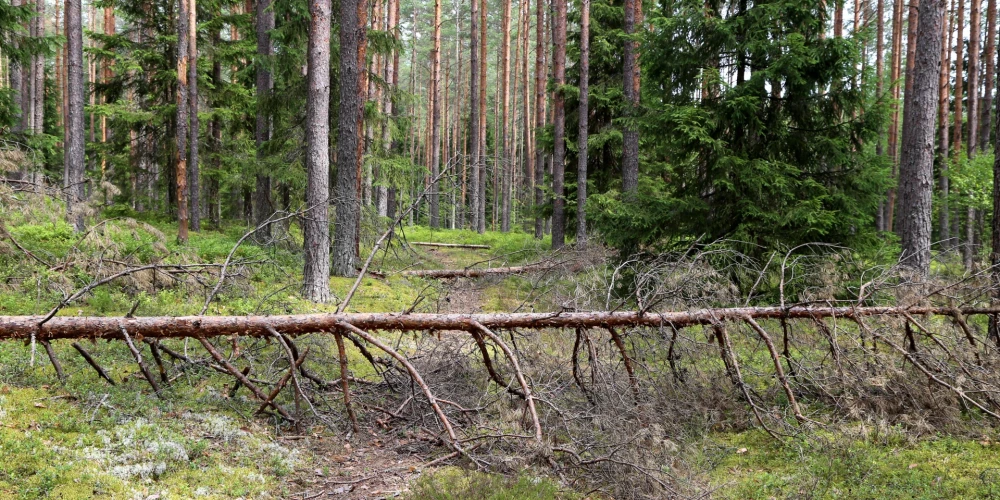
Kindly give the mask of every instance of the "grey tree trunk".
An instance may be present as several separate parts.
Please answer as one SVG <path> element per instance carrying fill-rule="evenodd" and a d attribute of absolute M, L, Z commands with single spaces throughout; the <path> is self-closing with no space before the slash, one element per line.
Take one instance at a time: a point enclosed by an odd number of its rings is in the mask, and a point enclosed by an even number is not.
<path fill-rule="evenodd" d="M 480 111 L 479 86 L 479 0 L 471 0 L 470 57 L 470 91 L 469 138 L 470 156 L 472 164 L 469 187 L 470 198 L 469 225 L 474 231 L 478 226 L 479 205 L 481 202 L 478 188 L 481 176 L 479 129 L 480 124 L 479 115 Z"/>
<path fill-rule="evenodd" d="M 177 147 L 176 156 L 176 185 L 178 212 L 178 233 L 177 240 L 182 243 L 186 243 L 188 239 L 187 177 L 187 165 L 188 151 L 187 146 L 189 118 L 188 88 L 189 28 L 188 0 L 178 0 L 178 13 L 177 75 L 178 79 L 177 94 L 176 143 Z"/>
<path fill-rule="evenodd" d="M 429 203 L 429 223 L 431 228 L 436 229 L 440 226 L 439 213 L 439 183 L 436 178 L 439 172 L 441 157 L 441 139 L 440 135 L 441 123 L 440 75 L 441 57 L 440 53 L 441 41 L 441 0 L 435 0 L 434 7 L 435 11 L 434 20 L 433 45 L 431 57 L 431 87 L 430 91 L 431 109 L 431 158 L 430 173 L 432 181 L 428 197 Z"/>
<path fill-rule="evenodd" d="M 9 76 L 12 93 L 11 97 L 12 101 L 16 106 L 17 119 L 14 124 L 14 133 L 24 132 L 23 122 L 22 118 L 25 113 L 23 105 L 23 85 L 22 64 L 14 58 L 12 56 L 9 61 Z M 16 8 L 21 5 L 20 0 L 12 0 L 11 5 Z M 15 39 L 15 47 L 17 47 Z"/>
<path fill-rule="evenodd" d="M 633 117 L 637 114 L 640 101 L 640 68 L 638 62 L 638 42 L 629 39 L 625 41 L 624 56 L 624 95 L 628 108 L 628 116 Z M 623 163 L 622 168 L 623 192 L 630 194 L 637 192 L 638 182 L 639 158 L 639 133 L 634 124 L 630 123 L 624 126 L 623 135 Z M 641 0 L 626 0 L 624 8 L 624 27 L 626 36 L 630 37 L 635 34 L 637 26 L 641 26 L 642 20 L 642 5 Z"/>
<path fill-rule="evenodd" d="M 479 211 L 477 232 L 485 233 L 486 223 L 486 211 L 487 201 L 486 197 L 487 171 L 486 121 L 487 115 L 487 102 L 486 98 L 487 86 L 487 50 L 488 44 L 486 20 L 487 6 L 486 0 L 481 0 L 480 7 L 480 50 L 479 91 L 480 111 L 479 120 L 480 144 L 479 148 L 480 158 L 479 162 L 481 167 L 479 190 Z"/>
<path fill-rule="evenodd" d="M 190 109 L 189 148 L 189 173 L 190 219 L 192 231 L 200 231 L 201 209 L 199 158 L 199 137 L 200 127 L 198 114 L 199 104 L 199 98 L 197 80 L 197 60 L 198 56 L 197 43 L 197 0 L 189 0 L 189 51 L 188 100 Z"/>
<path fill-rule="evenodd" d="M 555 1 L 553 69 L 556 88 L 553 99 L 554 121 L 553 137 L 554 141 L 552 190 L 553 188 L 552 248 L 557 249 L 563 247 L 565 238 L 565 205 L 564 186 L 565 160 L 565 96 L 561 89 L 565 82 L 566 32 L 566 2 Z"/>
<path fill-rule="evenodd" d="M 271 138 L 271 119 L 265 104 L 270 97 L 273 86 L 273 79 L 268 66 L 268 60 L 273 53 L 270 32 L 275 28 L 275 17 L 270 0 L 257 0 L 256 5 L 256 34 L 258 61 L 256 71 L 256 80 L 257 110 L 255 129 L 256 156 L 258 165 L 262 165 L 265 159 L 263 144 Z M 273 214 L 271 176 L 265 173 L 257 173 L 255 181 L 255 188 L 253 206 L 254 221 L 258 226 Z M 272 233 L 269 225 L 260 230 L 258 237 L 268 238 Z"/>
<path fill-rule="evenodd" d="M 32 131 L 36 134 L 40 134 L 44 132 L 44 103 L 45 81 L 44 73 L 45 65 L 45 56 L 42 54 L 38 54 L 33 57 L 33 68 L 32 72 L 33 82 L 32 109 L 33 107 Z M 35 0 L 36 17 L 31 20 L 35 27 L 35 37 L 40 38 L 45 38 L 44 26 L 45 12 L 45 4 L 44 0 Z"/>
<path fill-rule="evenodd" d="M 534 121 L 536 134 L 544 128 L 545 112 L 545 88 L 546 80 L 544 35 L 545 31 L 543 0 L 536 0 L 536 45 L 535 50 L 536 54 L 535 67 L 535 112 Z M 540 213 L 544 200 L 543 186 L 544 180 L 544 155 L 542 149 L 538 147 L 536 140 L 534 170 L 534 205 L 536 212 L 534 228 L 534 237 L 541 240 L 544 235 L 544 218 Z"/>
<path fill-rule="evenodd" d="M 581 5 L 580 60 L 580 78 L 579 87 L 580 99 L 579 112 L 577 194 L 577 214 L 576 245 L 580 248 L 584 248 L 587 242 L 586 207 L 587 185 L 588 150 L 589 92 L 589 36 L 590 14 L 590 0 L 582 0 Z"/>
<path fill-rule="evenodd" d="M 980 149 L 984 151 L 989 147 L 992 128 L 992 108 L 994 100 L 993 94 L 996 81 L 996 70 L 997 16 L 997 7 L 996 0 L 988 0 L 987 7 L 987 20 L 985 50 L 984 56 L 985 62 L 985 90 L 981 106 Z"/>
<path fill-rule="evenodd" d="M 359 224 L 360 220 L 360 201 L 358 192 L 363 148 L 362 136 L 363 110 L 367 90 L 364 76 L 367 33 L 368 0 L 340 0 L 340 104 L 338 122 L 337 151 L 337 178 L 335 194 L 336 216 L 333 264 L 336 276 L 351 276 L 357 274 Z"/>
<path fill-rule="evenodd" d="M 304 246 L 304 273 L 303 293 L 306 299 L 316 302 L 325 303 L 331 299 L 329 286 L 330 270 L 329 201 L 329 126 L 331 4 L 329 0 L 316 0 L 309 3 L 310 17 L 310 27 L 307 54 L 306 166 L 307 175 L 306 212 L 303 218 Z"/>
<path fill-rule="evenodd" d="M 951 238 L 949 200 L 948 200 L 950 188 L 949 169 L 950 158 L 949 153 L 949 121 L 948 117 L 949 105 L 950 63 L 950 46 L 948 42 L 951 31 L 949 19 L 942 20 L 941 48 L 942 60 L 939 83 L 939 107 L 938 111 L 939 137 L 938 153 L 940 173 L 939 180 L 940 203 L 939 208 L 939 231 L 942 247 L 945 252 L 950 252 L 953 245 Z"/>
<path fill-rule="evenodd" d="M 64 185 L 67 195 L 67 207 L 68 217 L 75 230 L 79 232 L 84 230 L 83 212 L 78 205 L 82 204 L 84 196 L 84 179 L 85 163 L 84 140 L 84 104 L 83 59 L 82 14 L 81 0 L 67 0 L 65 14 L 67 46 L 67 118 L 65 130 L 65 153 L 64 158 L 66 175 Z"/>
<path fill-rule="evenodd" d="M 914 66 L 913 66 L 911 95 L 905 101 L 900 169 L 900 197 L 899 226 L 902 242 L 902 264 L 925 276 L 930 271 L 931 209 L 933 184 L 934 128 L 937 109 L 935 103 L 941 59 L 940 46 L 944 0 L 922 0 L 920 7 Z"/>
<path fill-rule="evenodd" d="M 511 23 L 511 0 L 503 0 L 502 5 L 500 64 L 501 79 L 499 83 L 500 89 L 501 118 L 500 133 L 500 154 L 498 159 L 500 171 L 500 192 L 493 195 L 500 197 L 501 204 L 500 215 L 502 232 L 509 232 L 510 226 L 510 186 L 512 165 L 510 127 L 510 63 Z"/>

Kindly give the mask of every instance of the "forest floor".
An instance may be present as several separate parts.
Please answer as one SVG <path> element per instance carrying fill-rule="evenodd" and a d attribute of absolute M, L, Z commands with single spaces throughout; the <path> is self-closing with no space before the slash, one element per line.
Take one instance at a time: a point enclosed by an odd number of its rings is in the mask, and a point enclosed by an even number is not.
<path fill-rule="evenodd" d="M 42 349 L 11 342 L 0 344 L 0 499 L 77 498 L 167 499 L 171 498 L 242 499 L 259 498 L 583 498 L 588 490 L 561 482 L 543 467 L 532 467 L 506 477 L 429 463 L 447 452 L 418 428 L 366 425 L 355 435 L 343 418 L 301 429 L 279 428 L 274 420 L 251 415 L 256 405 L 245 390 L 233 395 L 230 378 L 201 368 L 173 372 L 174 381 L 158 398 L 152 394 L 121 342 L 80 342 L 101 362 L 118 384 L 111 386 L 98 378 L 66 341 L 52 344 L 68 376 L 60 384 Z M 897 423 L 861 418 L 809 430 L 779 442 L 757 429 L 697 428 L 670 438 L 673 458 L 669 466 L 684 495 L 720 498 L 1000 498 L 1000 437 L 994 427 L 983 427 L 980 433 L 923 432 Z M 441 280 L 367 277 L 350 310 L 452 312 L 547 310 L 560 307 L 536 283 L 525 277 Z M 497 266 L 522 264 L 552 257 L 529 235 L 430 230 L 418 227 L 407 229 L 407 240 L 490 244 L 491 251 L 444 248 L 399 247 L 376 260 L 375 269 L 460 268 L 474 264 Z M 212 304 L 209 314 L 294 313 L 333 310 L 296 299 L 293 257 L 285 250 L 247 245 L 236 256 L 247 261 L 266 259 L 274 270 L 253 272 L 247 263 L 239 284 Z M 239 228 L 193 234 L 191 243 L 182 247 L 155 232 L 170 234 L 170 225 L 150 220 L 149 227 L 131 223 L 102 235 L 103 245 L 125 256 L 149 251 L 188 262 L 221 262 L 241 233 Z M 205 296 L 140 282 L 93 292 L 86 300 L 63 309 L 59 314 L 122 316 L 138 305 L 137 316 L 196 314 Z M 42 314 L 73 285 L 6 247 L 0 251 L 0 315 Z M 73 259 L 74 236 L 58 223 L 35 219 L 8 222 L 10 232 L 43 260 Z M 343 297 L 352 280 L 335 278 L 331 283 L 336 296 Z M 196 348 L 178 340 L 165 343 L 177 351 Z M 320 374 L 332 381 L 336 373 L 319 365 Z M 365 365 L 351 366 L 356 376 L 364 376 Z M 246 351 L 263 347 L 241 344 Z"/>

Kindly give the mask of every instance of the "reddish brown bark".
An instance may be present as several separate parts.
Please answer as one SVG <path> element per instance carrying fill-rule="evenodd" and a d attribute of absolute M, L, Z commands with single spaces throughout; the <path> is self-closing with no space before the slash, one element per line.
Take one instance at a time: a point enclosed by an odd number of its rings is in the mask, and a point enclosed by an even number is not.
<path fill-rule="evenodd" d="M 605 312 L 494 313 L 490 314 L 359 313 L 264 316 L 208 316 L 123 318 L 62 316 L 53 318 L 40 327 L 42 316 L 0 316 L 0 340 L 28 340 L 34 332 L 38 340 L 93 338 L 122 339 L 121 327 L 125 327 L 131 335 L 152 338 L 212 337 L 236 334 L 253 337 L 268 337 L 272 328 L 287 336 L 319 332 L 332 332 L 340 325 L 351 325 L 361 329 L 409 331 L 438 330 L 473 331 L 478 323 L 490 328 L 521 328 L 525 329 L 624 326 L 684 326 L 712 324 L 722 321 L 742 321 L 747 316 L 755 319 L 806 318 L 851 318 L 885 316 L 916 316 L 929 314 L 954 317 L 955 309 L 945 307 L 742 307 L 656 313 L 633 311 Z M 1000 314 L 1000 306 L 992 307 L 968 307 L 956 311 L 962 316 Z"/>

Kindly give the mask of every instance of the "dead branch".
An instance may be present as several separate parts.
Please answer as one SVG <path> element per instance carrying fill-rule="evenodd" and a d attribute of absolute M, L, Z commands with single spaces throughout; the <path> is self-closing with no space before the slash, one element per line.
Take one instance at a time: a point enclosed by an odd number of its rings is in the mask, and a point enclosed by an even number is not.
<path fill-rule="evenodd" d="M 271 405 L 274 400 L 290 379 L 292 378 L 294 371 L 300 367 L 304 361 L 310 349 L 306 348 L 302 353 L 289 368 L 289 369 L 278 382 L 274 389 L 268 394 L 267 398 L 258 408 L 254 414 L 258 414 L 263 413 L 267 406 Z"/>
<path fill-rule="evenodd" d="M 478 322 L 475 326 L 485 335 L 501 348 L 507 358 L 513 369 L 524 394 L 524 397 L 534 425 L 535 435 L 535 439 L 539 446 L 543 446 L 541 425 L 538 416 L 534 403 L 530 388 L 525 379 L 516 357 L 504 341 L 498 336 L 490 330 Z"/>
<path fill-rule="evenodd" d="M 249 389 L 259 400 L 266 401 L 267 396 L 239 371 L 223 356 L 218 351 L 205 337 L 196 337 L 216 361 L 225 368 L 228 373 L 233 376 Z M 283 417 L 289 421 L 294 422 L 295 420 L 284 408 L 272 401 L 269 404 Z"/>
<path fill-rule="evenodd" d="M 624 344 L 620 336 L 614 328 L 610 326 L 607 327 L 612 339 L 620 353 L 629 379 L 631 389 L 635 400 L 635 404 L 639 404 L 640 398 L 640 394 L 638 386 L 638 382 L 634 372 L 631 359 L 628 354 Z"/>
<path fill-rule="evenodd" d="M 503 379 L 496 370 L 493 364 L 481 331 L 475 330 L 470 332 L 482 356 L 484 364 L 490 377 L 498 386 L 503 387 L 510 393 L 519 397 L 524 398 L 524 393 L 508 385 Z"/>
<path fill-rule="evenodd" d="M 789 399 L 789 403 L 797 420 L 801 423 L 809 422 L 816 423 L 802 414 L 795 397 L 786 377 L 776 349 L 768 333 L 751 317 L 746 317 L 745 320 L 751 327 L 762 339 L 765 343 L 767 347 L 774 365 L 776 375 L 784 390 L 786 395 Z"/>
<path fill-rule="evenodd" d="M 65 376 L 63 370 L 59 361 L 55 354 L 55 353 L 48 341 L 42 340 L 40 342 L 45 349 L 50 361 L 53 366 L 60 381 L 65 381 Z"/>
<path fill-rule="evenodd" d="M 351 397 L 349 385 L 348 362 L 342 333 L 340 329 L 334 331 L 335 340 L 338 348 L 338 355 L 341 377 L 341 386 L 345 408 L 355 433 L 360 432 L 360 430 L 357 419 L 351 404 Z"/>
<path fill-rule="evenodd" d="M 113 386 L 117 385 L 105 371 L 79 343 L 74 342 L 72 345 L 90 365 L 97 371 L 100 376 Z"/>
<path fill-rule="evenodd" d="M 349 323 L 338 321 L 337 326 L 350 331 L 394 358 L 405 367 L 411 378 L 421 389 L 449 437 L 449 446 L 456 451 L 466 455 L 466 452 L 462 449 L 453 427 L 438 403 L 437 399 L 414 366 L 403 356 L 393 349 L 365 331 Z"/>
<path fill-rule="evenodd" d="M 132 340 L 127 331 L 124 327 L 121 327 L 122 334 L 129 349 L 136 361 L 142 373 L 153 389 L 155 394 L 159 397 L 160 390 L 156 381 L 144 363 L 140 352 L 132 341 Z"/>

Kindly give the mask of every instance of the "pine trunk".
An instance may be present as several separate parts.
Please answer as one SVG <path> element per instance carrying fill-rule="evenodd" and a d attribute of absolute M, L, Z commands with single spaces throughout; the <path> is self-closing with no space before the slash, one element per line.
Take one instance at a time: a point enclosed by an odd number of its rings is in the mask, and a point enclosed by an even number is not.
<path fill-rule="evenodd" d="M 938 118 L 939 128 L 939 140 L 938 153 L 940 174 L 939 181 L 940 200 L 939 215 L 939 233 L 944 251 L 950 251 L 952 246 L 950 225 L 949 196 L 950 187 L 948 174 L 950 161 L 949 148 L 949 95 L 951 56 L 950 46 L 951 16 L 942 21 L 942 41 L 941 54 L 942 62 L 940 70 Z"/>
<path fill-rule="evenodd" d="M 470 158 L 472 162 L 470 186 L 470 198 L 469 225 L 475 231 L 479 226 L 479 206 L 481 202 L 478 187 L 481 174 L 479 128 L 480 124 L 479 115 L 480 111 L 479 88 L 480 83 L 479 76 L 479 0 L 471 0 L 470 5 L 471 18 L 470 37 L 470 104 L 469 127 Z"/>
<path fill-rule="evenodd" d="M 901 159 L 900 164 L 900 200 L 902 252 L 901 263 L 924 276 L 928 274 L 930 265 L 931 209 L 933 185 L 934 132 L 936 109 L 935 105 L 940 67 L 940 37 L 944 0 L 922 0 L 920 10 L 913 70 L 909 76 L 912 80 L 911 96 L 907 100 L 904 116 Z"/>
<path fill-rule="evenodd" d="M 623 192 L 632 197 L 638 188 L 639 150 L 639 135 L 637 127 L 631 121 L 637 117 L 640 103 L 640 72 L 638 46 L 638 42 L 633 39 L 637 29 L 642 24 L 642 0 L 625 0 L 624 7 L 624 30 L 627 38 L 624 45 L 624 95 L 628 112 L 629 121 L 624 125 L 623 136 Z"/>
<path fill-rule="evenodd" d="M 500 195 L 502 200 L 501 217 L 501 229 L 504 233 L 509 231 L 510 221 L 510 199 L 509 195 L 511 162 L 510 151 L 510 63 L 511 17 L 511 0 L 503 0 L 503 9 L 501 31 L 500 63 L 501 71 L 500 89 L 502 106 L 501 113 L 500 146 L 500 154 L 498 159 L 502 184 L 501 193 L 494 193 Z"/>
<path fill-rule="evenodd" d="M 587 242 L 586 211 L 588 152 L 589 87 L 589 36 L 590 14 L 590 0 L 582 0 L 581 5 L 580 60 L 580 77 L 579 88 L 580 96 L 579 113 L 578 154 L 577 197 L 577 216 L 576 243 L 579 248 L 584 248 Z"/>
<path fill-rule="evenodd" d="M 178 83 L 177 87 L 176 154 L 175 158 L 176 166 L 178 219 L 179 223 L 177 240 L 182 243 L 186 243 L 188 239 L 187 174 L 187 165 L 188 151 L 187 146 L 189 121 L 188 84 L 189 32 L 188 26 L 189 20 L 189 0 L 178 0 L 179 5 L 178 16 L 177 73 Z"/>
<path fill-rule="evenodd" d="M 189 132 L 190 136 L 189 143 L 189 165 L 190 222 L 192 230 L 200 232 L 201 207 L 199 157 L 199 137 L 200 127 L 198 114 L 199 104 L 199 98 L 197 80 L 197 60 L 198 56 L 197 45 L 197 7 L 196 0 L 189 0 L 189 67 L 188 88 L 190 112 L 189 116 L 190 124 Z"/>
<path fill-rule="evenodd" d="M 368 4 L 367 0 L 342 0 L 340 4 L 340 104 L 338 120 L 337 153 L 337 180 L 335 193 L 336 213 L 334 252 L 333 258 L 334 272 L 337 276 L 351 276 L 357 273 L 359 227 L 360 223 L 359 175 L 362 159 L 361 133 L 363 125 L 363 113 L 367 85 L 365 73 Z M 327 71 L 325 83 L 329 89 L 329 75 Z"/>
<path fill-rule="evenodd" d="M 996 0 L 988 0 L 987 7 L 987 20 L 985 50 L 984 56 L 985 62 L 985 90 L 981 106 L 981 125 L 979 134 L 981 151 L 986 151 L 989 147 L 992 128 L 992 109 L 994 101 L 993 95 L 996 82 L 996 54 L 997 32 L 997 7 Z"/>
<path fill-rule="evenodd" d="M 480 56 L 479 60 L 480 66 L 479 76 L 480 80 L 479 90 L 480 94 L 479 135 L 480 145 L 479 149 L 481 170 L 480 174 L 479 195 L 480 200 L 477 232 L 485 233 L 486 223 L 486 205 L 487 163 L 486 159 L 487 155 L 486 127 L 487 121 L 486 97 L 487 93 L 487 65 L 486 60 L 488 43 L 486 22 L 487 4 L 486 0 L 482 0 L 479 8 L 480 20 Z"/>
<path fill-rule="evenodd" d="M 553 197 L 552 236 L 552 249 L 559 249 L 564 245 L 565 233 L 565 205 L 564 186 L 565 160 L 566 149 L 565 142 L 565 95 L 562 88 L 565 84 L 566 32 L 566 2 L 555 0 L 555 20 L 553 67 L 556 89 L 553 100 L 554 112 L 554 121 L 553 138 L 554 142 L 553 179 L 552 183 Z M 629 0 L 635 2 L 639 0 Z"/>
<path fill-rule="evenodd" d="M 433 230 L 440 226 L 439 213 L 439 183 L 437 179 L 441 160 L 441 104 L 440 92 L 441 46 L 441 0 L 434 0 L 434 19 L 433 46 L 431 56 L 431 84 L 429 100 L 431 108 L 431 157 L 430 174 L 432 183 L 429 194 L 430 226 Z"/>
<path fill-rule="evenodd" d="M 67 0 L 65 13 L 66 17 L 68 97 L 67 114 L 67 121 L 65 129 L 65 170 L 66 174 L 64 185 L 67 195 L 67 205 L 68 217 L 77 232 L 84 231 L 83 213 L 79 205 L 83 203 L 85 162 L 84 143 L 84 98 L 82 13 L 81 0 Z"/>
<path fill-rule="evenodd" d="M 329 0 L 316 0 L 309 3 L 310 19 L 307 59 L 306 151 L 305 157 L 307 178 L 306 205 L 307 210 L 303 219 L 304 245 L 304 274 L 303 294 L 307 300 L 324 303 L 331 299 L 329 286 L 330 268 L 329 199 L 329 131 L 331 4 Z M 350 29 L 349 20 L 343 19 L 342 32 Z M 344 50 L 342 62 L 351 60 L 348 51 Z M 344 0 L 342 10 L 349 10 L 350 1 Z M 353 193 L 353 183 L 347 194 Z M 346 216 L 341 212 L 339 219 Z"/>
<path fill-rule="evenodd" d="M 263 165 L 266 159 L 263 149 L 264 143 L 270 139 L 271 129 L 271 120 L 266 105 L 273 87 L 273 79 L 267 63 L 274 50 L 269 36 L 275 25 L 275 17 L 270 0 L 257 0 L 255 17 L 256 23 L 257 64 L 256 71 L 256 109 L 255 132 L 256 156 L 258 167 L 264 169 L 255 175 L 255 188 L 253 202 L 253 217 L 255 225 L 259 225 L 274 213 L 274 207 L 272 201 L 272 182 Z M 264 226 L 258 233 L 259 237 L 266 238 L 272 234 L 271 226 Z"/>

